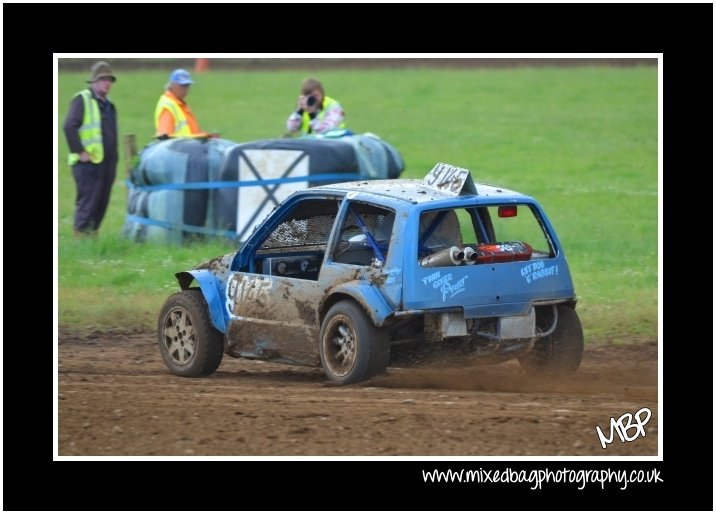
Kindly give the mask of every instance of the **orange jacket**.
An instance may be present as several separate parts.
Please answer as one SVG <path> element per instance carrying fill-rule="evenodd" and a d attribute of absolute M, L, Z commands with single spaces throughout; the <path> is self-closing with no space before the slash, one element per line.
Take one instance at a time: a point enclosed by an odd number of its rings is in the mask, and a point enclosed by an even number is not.
<path fill-rule="evenodd" d="M 175 96 L 171 91 L 168 90 L 163 93 L 165 95 L 173 100 L 179 105 L 187 120 L 188 125 L 192 135 L 206 135 L 206 133 L 201 132 L 198 122 L 187 104 Z M 175 122 L 173 114 L 165 107 L 160 114 L 156 129 L 156 135 L 173 135 L 174 132 Z"/>

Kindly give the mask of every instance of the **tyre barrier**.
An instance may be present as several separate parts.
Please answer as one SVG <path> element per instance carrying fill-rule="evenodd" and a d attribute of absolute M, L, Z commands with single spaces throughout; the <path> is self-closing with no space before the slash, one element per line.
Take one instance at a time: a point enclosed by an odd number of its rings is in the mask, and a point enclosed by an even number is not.
<path fill-rule="evenodd" d="M 218 236 L 240 242 L 284 199 L 293 192 L 315 185 L 367 179 L 397 178 L 404 169 L 402 157 L 396 149 L 373 134 L 356 135 L 346 131 L 339 137 L 315 137 L 261 140 L 241 144 L 222 139 L 177 138 L 150 143 L 140 152 L 138 162 L 126 182 L 129 189 L 127 215 L 123 231 L 124 236 L 136 242 L 155 241 L 178 244 L 207 236 Z"/>

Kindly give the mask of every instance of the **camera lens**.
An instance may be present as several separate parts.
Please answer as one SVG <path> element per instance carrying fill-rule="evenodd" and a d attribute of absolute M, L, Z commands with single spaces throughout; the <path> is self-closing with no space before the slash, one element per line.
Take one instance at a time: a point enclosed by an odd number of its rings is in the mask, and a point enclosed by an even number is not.
<path fill-rule="evenodd" d="M 306 100 L 306 102 L 307 106 L 311 107 L 312 106 L 316 103 L 316 99 L 317 100 L 315 96 L 309 96 Z"/>

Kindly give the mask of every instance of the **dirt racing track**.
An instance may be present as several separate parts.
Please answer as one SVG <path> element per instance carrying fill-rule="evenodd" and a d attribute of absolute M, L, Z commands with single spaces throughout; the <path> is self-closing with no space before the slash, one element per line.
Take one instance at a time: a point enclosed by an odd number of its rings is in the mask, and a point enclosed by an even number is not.
<path fill-rule="evenodd" d="M 587 345 L 581 369 L 568 381 L 528 378 L 515 361 L 490 366 L 477 362 L 432 362 L 417 367 L 388 369 L 388 373 L 364 383 L 347 387 L 330 386 L 319 368 L 298 367 L 225 357 L 216 374 L 202 379 L 183 379 L 168 372 L 161 359 L 153 332 L 96 332 L 86 335 L 59 330 L 59 456 L 424 456 L 656 456 L 658 446 L 657 343 L 620 346 L 595 344 Z M 652 412 L 643 434 L 623 443 L 615 432 L 614 441 L 603 450 L 596 429 L 597 425 L 609 437 L 611 419 L 646 408 Z M 627 434 L 632 437 L 638 432 L 632 427 Z"/>

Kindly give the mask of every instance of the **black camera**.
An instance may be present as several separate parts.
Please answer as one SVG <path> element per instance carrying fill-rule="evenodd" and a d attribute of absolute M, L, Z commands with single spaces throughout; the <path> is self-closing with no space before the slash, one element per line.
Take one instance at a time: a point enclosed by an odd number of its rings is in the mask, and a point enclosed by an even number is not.
<path fill-rule="evenodd" d="M 306 100 L 306 105 L 310 107 L 311 107 L 316 103 L 317 99 L 315 96 L 311 95 L 312 96 L 308 96 Z"/>

